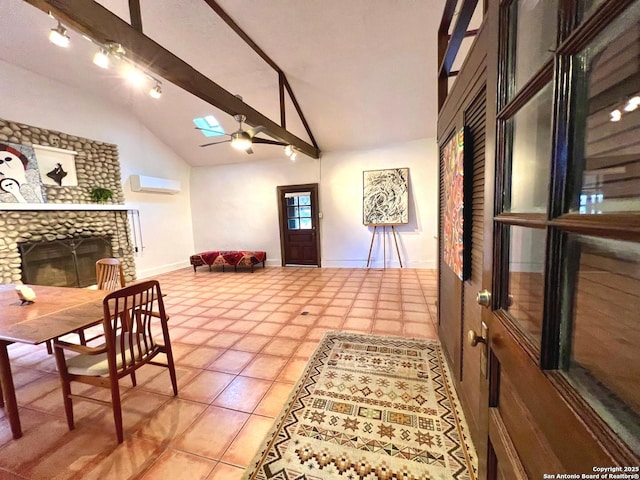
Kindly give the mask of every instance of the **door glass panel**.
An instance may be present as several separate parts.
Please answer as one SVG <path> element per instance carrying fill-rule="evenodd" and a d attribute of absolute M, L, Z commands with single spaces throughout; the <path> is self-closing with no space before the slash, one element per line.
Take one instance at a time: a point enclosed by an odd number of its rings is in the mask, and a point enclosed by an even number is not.
<path fill-rule="evenodd" d="M 511 131 L 512 137 L 510 152 L 510 160 L 505 167 L 505 185 L 510 181 L 510 198 L 505 198 L 505 211 L 524 213 L 525 212 L 546 212 L 550 179 L 551 149 L 552 95 L 552 88 L 550 84 L 545 87 L 513 116 L 507 123 L 507 132 Z"/>
<path fill-rule="evenodd" d="M 287 206 L 294 206 L 298 205 L 298 197 L 288 197 L 286 198 Z"/>
<path fill-rule="evenodd" d="M 311 218 L 301 218 L 300 221 L 300 229 L 312 229 L 312 222 Z"/>
<path fill-rule="evenodd" d="M 544 229 L 536 229 L 514 226 L 508 227 L 509 235 L 509 258 L 508 297 L 504 299 L 502 307 L 512 316 L 525 335 L 531 339 L 536 346 L 540 347 L 543 314 L 544 276 L 546 233 Z"/>
<path fill-rule="evenodd" d="M 582 0 L 579 2 L 580 16 L 583 21 L 585 19 L 595 11 L 596 7 L 603 3 L 605 0 Z"/>
<path fill-rule="evenodd" d="M 300 207 L 299 212 L 300 217 L 311 217 L 311 207 Z"/>
<path fill-rule="evenodd" d="M 299 199 L 299 204 L 302 205 L 311 205 L 311 202 L 310 195 L 305 195 L 298 197 Z"/>
<path fill-rule="evenodd" d="M 509 29 L 508 41 L 509 63 L 508 70 L 511 75 L 513 87 L 511 98 L 522 86 L 528 82 L 547 60 L 551 59 L 555 50 L 558 13 L 558 0 L 535 1 L 529 0 L 514 0 L 509 9 Z"/>
<path fill-rule="evenodd" d="M 298 216 L 298 207 L 288 207 L 287 212 L 288 212 L 287 216 L 289 217 L 287 218 L 297 218 Z"/>
<path fill-rule="evenodd" d="M 578 55 L 578 61 L 574 61 L 576 84 L 576 118 L 573 137 L 575 138 L 574 163 L 581 175 L 577 175 L 571 188 L 569 211 L 584 214 L 602 214 L 613 212 L 640 211 L 640 107 L 640 30 L 638 24 L 640 17 L 640 3 L 636 2 Z"/>
<path fill-rule="evenodd" d="M 288 228 L 291 230 L 295 230 L 299 229 L 299 223 L 298 219 L 289 219 L 288 222 Z"/>
<path fill-rule="evenodd" d="M 606 422 L 636 453 L 640 453 L 640 389 L 637 382 L 640 377 L 639 348 L 640 336 L 640 244 L 628 242 L 568 234 L 565 251 L 568 260 L 564 275 L 565 291 L 563 297 L 572 305 L 565 305 L 564 311 L 571 312 L 562 328 L 561 367 L 570 381 Z"/>

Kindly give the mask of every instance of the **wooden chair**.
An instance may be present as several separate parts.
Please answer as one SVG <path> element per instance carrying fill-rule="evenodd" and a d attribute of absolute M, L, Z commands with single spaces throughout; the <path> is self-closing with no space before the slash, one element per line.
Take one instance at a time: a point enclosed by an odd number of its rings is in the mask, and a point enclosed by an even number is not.
<path fill-rule="evenodd" d="M 71 393 L 70 382 L 78 382 L 110 388 L 113 412 L 116 428 L 118 444 L 123 442 L 123 431 L 120 393 L 118 379 L 131 375 L 133 385 L 136 386 L 135 371 L 146 363 L 168 367 L 174 394 L 178 393 L 176 376 L 167 323 L 167 317 L 164 307 L 159 282 L 155 280 L 150 280 L 117 290 L 107 295 L 103 301 L 103 325 L 106 343 L 98 347 L 73 344 L 57 340 L 54 343 L 56 361 L 62 385 L 65 409 L 69 429 L 74 429 L 73 398 L 80 398 L 108 405 L 109 402 Z M 163 344 L 156 342 L 152 335 L 152 323 L 155 330 L 159 326 L 162 332 Z M 167 364 L 152 360 L 160 353 L 166 353 Z M 65 358 L 65 350 L 70 350 L 80 354 L 69 358 Z"/>
<path fill-rule="evenodd" d="M 101 258 L 96 263 L 96 277 L 97 289 L 102 290 L 113 291 L 126 286 L 122 264 L 118 258 Z M 101 327 L 98 326 L 76 331 L 79 337 L 80 344 L 84 345 L 94 340 L 103 336 L 104 332 L 101 331 Z"/>
<path fill-rule="evenodd" d="M 125 279 L 122 265 L 119 259 L 113 258 L 104 258 L 98 260 L 96 263 L 96 270 L 97 288 L 101 290 L 106 290 L 113 291 L 117 289 L 125 287 Z"/>

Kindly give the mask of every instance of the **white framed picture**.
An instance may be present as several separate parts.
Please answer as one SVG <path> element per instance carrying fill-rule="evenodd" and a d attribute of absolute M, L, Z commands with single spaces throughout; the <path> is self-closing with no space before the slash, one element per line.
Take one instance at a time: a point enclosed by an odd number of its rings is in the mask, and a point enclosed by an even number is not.
<path fill-rule="evenodd" d="M 396 168 L 392 169 L 363 171 L 363 224 L 367 226 L 382 225 L 396 225 L 407 224 L 409 220 L 408 208 L 409 204 L 408 197 L 408 188 L 409 168 Z"/>
<path fill-rule="evenodd" d="M 53 147 L 33 145 L 35 152 L 42 182 L 45 185 L 63 187 L 77 186 L 78 182 L 76 173 L 75 156 L 77 152 Z"/>

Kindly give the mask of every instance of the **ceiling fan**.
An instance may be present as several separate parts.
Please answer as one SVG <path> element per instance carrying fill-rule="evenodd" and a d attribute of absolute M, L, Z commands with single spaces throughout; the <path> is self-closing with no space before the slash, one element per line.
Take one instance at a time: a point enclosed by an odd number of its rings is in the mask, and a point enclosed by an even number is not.
<path fill-rule="evenodd" d="M 230 139 L 200 145 L 200 147 L 205 147 L 218 144 L 230 142 L 232 147 L 238 150 L 244 151 L 249 154 L 254 153 L 251 147 L 254 144 L 267 144 L 285 146 L 288 144 L 277 141 L 255 137 L 257 134 L 267 130 L 262 126 L 257 126 L 248 130 L 243 130 L 242 125 L 246 118 L 245 115 L 239 114 L 233 116 L 234 118 L 239 124 L 238 130 L 230 134 L 224 133 L 230 137 Z M 203 130 L 207 130 L 197 126 L 196 129 Z"/>

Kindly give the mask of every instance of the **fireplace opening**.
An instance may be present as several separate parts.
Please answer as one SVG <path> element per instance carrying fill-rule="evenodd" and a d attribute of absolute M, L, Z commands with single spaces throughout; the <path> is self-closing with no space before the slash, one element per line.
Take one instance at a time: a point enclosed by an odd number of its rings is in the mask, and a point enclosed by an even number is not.
<path fill-rule="evenodd" d="M 22 281 L 26 284 L 77 287 L 85 287 L 96 283 L 95 262 L 101 258 L 112 257 L 111 239 L 107 236 L 94 236 L 90 237 L 78 237 L 61 240 L 33 242 L 27 242 L 18 244 L 22 262 Z"/>

